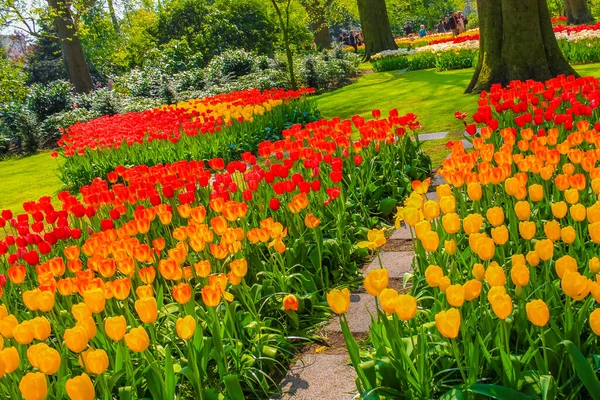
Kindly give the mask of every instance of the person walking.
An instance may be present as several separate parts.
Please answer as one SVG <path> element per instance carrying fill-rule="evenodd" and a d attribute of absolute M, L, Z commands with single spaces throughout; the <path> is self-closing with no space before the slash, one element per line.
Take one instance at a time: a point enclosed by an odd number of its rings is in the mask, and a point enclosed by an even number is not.
<path fill-rule="evenodd" d="M 458 32 L 457 19 L 454 11 L 453 11 L 449 20 L 449 27 L 453 34 L 453 36 L 457 36 L 458 34 Z"/>
<path fill-rule="evenodd" d="M 422 24 L 421 26 L 420 24 L 419 36 L 421 37 L 425 37 L 427 34 L 425 27 L 426 26 Z"/>
<path fill-rule="evenodd" d="M 408 37 L 413 33 L 411 24 L 407 21 L 406 22 L 404 28 L 405 36 Z"/>
<path fill-rule="evenodd" d="M 444 22 L 441 20 L 440 19 L 437 25 L 436 24 L 436 29 L 437 33 L 444 33 L 445 31 L 444 26 Z"/>
<path fill-rule="evenodd" d="M 457 29 L 459 34 L 461 34 L 465 32 L 465 30 L 464 17 L 463 17 L 461 12 L 458 12 L 457 19 Z"/>
<path fill-rule="evenodd" d="M 446 32 L 450 32 L 449 19 L 448 17 L 445 17 L 443 25 L 445 33 Z"/>
<path fill-rule="evenodd" d="M 353 47 L 356 54 L 357 52 L 358 54 L 357 38 L 355 30 L 351 30 L 350 33 L 348 40 L 349 40 L 349 45 Z"/>

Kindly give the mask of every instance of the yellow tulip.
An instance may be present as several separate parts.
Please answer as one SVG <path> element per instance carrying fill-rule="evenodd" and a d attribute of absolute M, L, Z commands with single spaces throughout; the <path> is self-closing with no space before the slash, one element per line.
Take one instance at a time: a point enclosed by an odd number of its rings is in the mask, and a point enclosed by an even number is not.
<path fill-rule="evenodd" d="M 561 229 L 560 224 L 555 219 L 544 224 L 544 232 L 547 238 L 555 242 L 559 240 L 561 236 Z"/>
<path fill-rule="evenodd" d="M 127 324 L 124 316 L 120 315 L 119 316 L 111 317 L 106 318 L 104 325 L 104 328 L 107 336 L 114 341 L 120 341 L 124 337 L 127 328 Z"/>
<path fill-rule="evenodd" d="M 472 269 L 472 273 L 475 278 L 479 281 L 483 281 L 485 277 L 485 268 L 483 264 L 477 263 L 475 263 Z"/>
<path fill-rule="evenodd" d="M 594 273 L 595 274 L 599 272 L 600 270 L 600 260 L 598 257 L 594 257 L 589 260 L 589 266 L 590 272 Z"/>
<path fill-rule="evenodd" d="M 403 320 L 403 321 L 407 321 L 415 317 L 417 310 L 417 304 L 416 300 L 413 296 L 406 294 L 401 294 L 397 296 L 396 302 L 395 311 L 399 318 Z"/>
<path fill-rule="evenodd" d="M 452 255 L 456 254 L 457 250 L 457 246 L 455 240 L 453 239 L 449 240 L 445 240 L 444 243 L 444 249 L 447 254 Z"/>
<path fill-rule="evenodd" d="M 364 281 L 364 285 L 366 290 L 370 295 L 375 296 L 379 295 L 383 289 L 387 288 L 389 281 L 389 274 L 387 269 L 383 268 L 370 271 Z"/>
<path fill-rule="evenodd" d="M 589 321 L 590 325 L 590 326 L 595 334 L 600 336 L 600 309 L 596 308 L 590 315 Z"/>
<path fill-rule="evenodd" d="M 421 243 L 426 251 L 431 253 L 437 251 L 440 241 L 438 234 L 434 231 L 431 231 L 424 234 L 422 241 L 421 239 Z"/>
<path fill-rule="evenodd" d="M 93 313 L 99 313 L 103 311 L 105 307 L 106 299 L 104 290 L 100 288 L 91 289 L 84 292 L 83 296 L 84 302 Z"/>
<path fill-rule="evenodd" d="M 517 286 L 521 286 L 521 287 L 525 286 L 529 283 L 530 277 L 530 272 L 528 268 L 525 264 L 517 264 L 511 268 L 511 279 L 513 283 Z"/>
<path fill-rule="evenodd" d="M 31 372 L 24 375 L 19 384 L 19 389 L 24 399 L 25 400 L 44 400 L 48 393 L 47 383 L 46 378 L 44 374 L 40 372 L 33 373 Z"/>
<path fill-rule="evenodd" d="M 95 392 L 93 384 L 90 378 L 87 374 L 83 373 L 79 376 L 77 376 L 67 380 L 66 383 L 66 390 L 67 394 L 71 400 L 93 400 L 95 397 Z"/>
<path fill-rule="evenodd" d="M 196 323 L 195 318 L 190 315 L 188 315 L 183 318 L 179 318 L 176 322 L 176 332 L 179 338 L 186 340 L 192 337 L 196 328 Z"/>
<path fill-rule="evenodd" d="M 460 219 L 457 213 L 446 213 L 442 218 L 442 224 L 444 228 L 445 231 L 449 234 L 453 234 L 459 231 L 460 229 Z"/>
<path fill-rule="evenodd" d="M 587 211 L 584 205 L 580 203 L 578 203 L 571 206 L 569 212 L 574 221 L 580 222 L 585 220 L 587 216 Z"/>
<path fill-rule="evenodd" d="M 531 211 L 529 202 L 525 201 L 520 201 L 515 204 L 515 205 L 514 209 L 516 214 L 519 219 L 519 220 L 524 221 L 529 219 Z"/>
<path fill-rule="evenodd" d="M 76 353 L 83 351 L 88 344 L 88 335 L 84 327 L 80 326 L 75 326 L 77 327 L 65 329 L 64 336 L 65 343 L 70 350 Z"/>
<path fill-rule="evenodd" d="M 528 190 L 530 199 L 534 202 L 538 202 L 542 200 L 544 195 L 542 185 L 538 184 L 534 184 L 530 186 L 529 186 Z"/>
<path fill-rule="evenodd" d="M 463 223 L 463 228 L 466 234 L 469 235 L 473 233 L 479 232 L 481 228 L 483 223 L 483 219 L 480 214 L 474 213 L 475 214 L 470 214 L 464 218 Z"/>
<path fill-rule="evenodd" d="M 579 200 L 579 191 L 574 188 L 570 188 L 572 189 L 568 189 L 564 192 L 565 196 L 565 199 L 568 203 L 572 205 L 577 203 Z"/>
<path fill-rule="evenodd" d="M 561 287 L 566 295 L 576 300 L 581 300 L 588 296 L 590 290 L 590 286 L 588 280 L 585 276 L 580 275 L 579 272 L 572 272 L 568 270 L 565 271 L 561 281 Z"/>
<path fill-rule="evenodd" d="M 18 367 L 20 363 L 20 357 L 18 352 L 15 347 L 7 347 L 0 351 L 0 359 L 3 363 L 5 367 L 5 373 L 9 374 L 15 371 Z"/>
<path fill-rule="evenodd" d="M 442 311 L 435 315 L 436 326 L 441 335 L 447 338 L 453 339 L 457 337 L 460 329 L 461 319 L 460 313 L 456 308 L 451 308 L 446 311 Z"/>
<path fill-rule="evenodd" d="M 526 240 L 531 240 L 535 235 L 536 231 L 536 227 L 535 222 L 531 221 L 522 221 L 520 222 L 519 223 L 519 232 L 522 238 Z"/>
<path fill-rule="evenodd" d="M 444 293 L 445 293 L 447 289 L 452 283 L 449 277 L 445 276 L 441 278 L 439 285 L 440 290 Z"/>
<path fill-rule="evenodd" d="M 449 304 L 453 307 L 460 308 L 464 302 L 465 298 L 465 291 L 463 286 L 459 284 L 449 285 L 445 292 L 446 298 Z"/>
<path fill-rule="evenodd" d="M 490 303 L 491 303 L 493 312 L 495 313 L 498 318 L 502 319 L 506 319 L 512 312 L 513 307 L 512 300 L 508 294 L 500 294 L 489 299 Z"/>
<path fill-rule="evenodd" d="M 578 272 L 578 267 L 577 262 L 574 258 L 566 254 L 557 260 L 555 266 L 558 277 L 562 279 L 566 271 L 574 272 Z"/>
<path fill-rule="evenodd" d="M 327 295 L 327 301 L 329 306 L 333 312 L 339 315 L 347 312 L 349 308 L 350 304 L 350 294 L 349 289 L 345 288 L 341 290 L 335 289 L 330 291 Z"/>
<path fill-rule="evenodd" d="M 492 226 L 496 227 L 502 225 L 504 222 L 505 217 L 504 214 L 503 209 L 499 207 L 493 207 L 488 209 L 486 213 L 486 217 Z"/>
<path fill-rule="evenodd" d="M 396 290 L 389 288 L 385 288 L 387 289 L 382 290 L 379 296 L 380 303 L 383 310 L 389 315 L 395 312 L 396 306 L 396 301 L 398 297 L 398 294 Z"/>
<path fill-rule="evenodd" d="M 438 202 L 431 200 L 429 200 L 423 204 L 423 213 L 424 217 L 428 220 L 432 220 L 436 218 L 440 215 L 440 207 Z"/>
<path fill-rule="evenodd" d="M 38 367 L 41 372 L 47 375 L 51 375 L 57 373 L 60 367 L 61 363 L 61 356 L 57 350 L 46 346 L 38 355 Z"/>
<path fill-rule="evenodd" d="M 446 214 L 450 213 L 454 213 L 456 210 L 456 200 L 454 196 L 450 195 L 451 196 L 445 196 L 441 198 L 440 199 L 440 206 L 442 213 Z"/>
<path fill-rule="evenodd" d="M 132 328 L 129 333 L 125 334 L 125 342 L 128 348 L 133 351 L 139 353 L 143 352 L 148 348 L 150 340 L 148 335 L 145 329 L 141 326 L 136 328 Z"/>
<path fill-rule="evenodd" d="M 527 316 L 531 323 L 537 326 L 542 327 L 548 323 L 549 319 L 549 311 L 548 307 L 544 301 L 539 299 L 530 301 L 526 305 L 526 312 Z"/>
<path fill-rule="evenodd" d="M 535 247 L 535 253 L 541 260 L 546 261 L 552 259 L 554 250 L 554 243 L 549 239 L 543 239 L 545 240 L 540 240 L 536 242 Z"/>
<path fill-rule="evenodd" d="M 488 267 L 485 272 L 485 280 L 492 286 L 504 286 L 506 283 L 506 276 L 503 268 L 499 266 L 497 262 L 492 262 Z"/>
<path fill-rule="evenodd" d="M 527 263 L 529 263 L 530 266 L 535 267 L 539 265 L 540 259 L 536 252 L 534 251 L 529 251 L 526 257 Z"/>
<path fill-rule="evenodd" d="M 438 266 L 436 265 L 430 265 L 426 268 L 425 273 L 425 277 L 427 284 L 431 287 L 438 287 L 440 284 L 441 279 L 443 278 L 444 274 L 443 270 Z"/>
<path fill-rule="evenodd" d="M 481 292 L 482 287 L 482 283 L 478 280 L 477 279 L 473 279 L 468 281 L 464 284 L 464 296 L 465 300 L 470 301 L 474 300 L 474 299 L 479 297 Z"/>
<path fill-rule="evenodd" d="M 504 225 L 502 225 L 491 229 L 491 235 L 494 242 L 499 245 L 503 245 L 508 241 L 509 237 L 509 233 L 507 227 Z"/>
<path fill-rule="evenodd" d="M 482 195 L 482 190 L 481 185 L 477 182 L 471 182 L 467 187 L 467 193 L 470 199 L 474 201 L 478 201 L 481 199 Z"/>
<path fill-rule="evenodd" d="M 568 210 L 567 205 L 566 203 L 561 201 L 556 203 L 551 204 L 551 209 L 553 214 L 555 218 L 561 219 L 562 218 L 566 215 Z"/>
<path fill-rule="evenodd" d="M 158 316 L 158 312 L 156 300 L 153 296 L 140 299 L 136 300 L 135 305 L 135 309 L 139 316 L 141 321 L 145 323 L 152 323 L 156 320 Z"/>

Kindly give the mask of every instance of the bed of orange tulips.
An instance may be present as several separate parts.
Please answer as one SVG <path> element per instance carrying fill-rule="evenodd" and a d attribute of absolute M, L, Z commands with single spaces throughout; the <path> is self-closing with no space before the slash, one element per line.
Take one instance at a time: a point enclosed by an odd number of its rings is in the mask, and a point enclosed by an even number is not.
<path fill-rule="evenodd" d="M 239 160 L 182 161 L 151 166 L 120 167 L 80 189 L 80 197 L 67 192 L 59 193 L 60 207 L 55 208 L 49 198 L 24 204 L 25 214 L 1 213 L 0 224 L 7 237 L 0 241 L 1 297 L 0 304 L 0 392 L 4 397 L 32 399 L 93 399 L 179 398 L 216 399 L 266 398 L 277 388 L 280 376 L 286 371 L 296 343 L 301 344 L 312 327 L 328 315 L 324 293 L 334 284 L 353 281 L 357 276 L 357 264 L 367 251 L 352 246 L 406 195 L 411 179 L 424 179 L 429 173 L 429 159 L 420 151 L 417 138 L 411 131 L 419 126 L 415 115 L 400 116 L 393 110 L 386 119 L 374 111 L 374 119 L 326 120 L 294 126 L 283 132 L 283 140 L 261 142 L 256 153 L 244 152 Z"/>
<path fill-rule="evenodd" d="M 353 338 L 347 334 L 347 343 L 359 376 L 358 385 L 363 398 L 483 398 L 587 399 L 600 397 L 599 369 L 600 301 L 600 171 L 600 82 L 594 78 L 560 77 L 546 82 L 512 82 L 507 88 L 493 87 L 490 93 L 482 93 L 473 126 L 466 123 L 466 115 L 457 112 L 456 117 L 464 120 L 475 149 L 465 150 L 461 142 L 449 143 L 452 152 L 439 171 L 448 183 L 436 188 L 438 201 L 431 199 L 427 193 L 428 182 L 413 182 L 413 191 L 397 213 L 397 224 L 407 224 L 413 235 L 416 255 L 410 289 L 403 295 L 389 288 L 387 269 L 372 271 L 365 280 L 365 289 L 378 299 L 378 312 L 373 321 L 370 338 L 371 352 L 361 358 Z M 347 312 L 342 300 L 331 298 L 332 309 L 339 314 Z"/>

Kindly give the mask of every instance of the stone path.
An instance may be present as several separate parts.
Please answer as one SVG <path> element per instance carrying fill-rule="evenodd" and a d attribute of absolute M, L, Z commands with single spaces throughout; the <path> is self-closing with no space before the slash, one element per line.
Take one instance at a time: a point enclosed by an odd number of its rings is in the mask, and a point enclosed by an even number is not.
<path fill-rule="evenodd" d="M 327 347 L 309 346 L 305 352 L 300 354 L 288 373 L 281 383 L 280 387 L 282 391 L 280 399 L 309 400 L 348 400 L 358 397 L 355 384 L 356 374 L 349 360 L 340 326 L 338 317 L 333 317 L 322 333 L 325 341 L 331 345 Z M 410 230 L 404 226 L 392 233 L 379 255 L 383 267 L 388 269 L 390 278 L 389 286 L 399 291 L 403 289 L 403 282 L 405 274 L 411 272 L 414 255 Z M 376 310 L 374 297 L 363 291 L 352 294 L 350 307 L 346 315 L 351 333 L 359 342 L 368 336 L 372 316 Z M 431 192 L 426 195 L 430 199 L 437 199 L 434 188 L 445 181 L 438 175 L 430 188 Z M 375 257 L 370 263 L 363 268 L 363 275 L 379 267 L 379 258 Z"/>

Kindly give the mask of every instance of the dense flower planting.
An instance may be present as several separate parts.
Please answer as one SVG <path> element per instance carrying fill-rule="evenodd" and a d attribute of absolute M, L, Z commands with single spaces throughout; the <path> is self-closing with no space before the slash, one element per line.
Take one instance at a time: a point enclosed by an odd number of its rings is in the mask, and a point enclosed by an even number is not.
<path fill-rule="evenodd" d="M 254 150 L 258 142 L 276 135 L 291 124 L 310 120 L 314 113 L 314 106 L 300 98 L 314 92 L 311 88 L 294 91 L 275 89 L 262 92 L 254 89 L 193 100 L 150 110 L 103 117 L 83 123 L 78 123 L 67 129 L 58 143 L 66 160 L 63 173 L 63 181 L 70 186 L 79 187 L 90 182 L 95 177 L 102 177 L 119 165 L 149 165 L 186 159 L 205 159 L 223 156 L 227 161 L 236 159 L 243 151 Z"/>
<path fill-rule="evenodd" d="M 397 214 L 397 223 L 407 224 L 414 237 L 416 257 L 411 289 L 405 295 L 388 287 L 388 272 L 384 269 L 372 271 L 365 279 L 364 288 L 378 299 L 378 311 L 371 328 L 370 343 L 372 351 L 362 360 L 352 336 L 346 335 L 351 357 L 358 374 L 358 385 L 363 397 L 408 398 L 460 397 L 478 395 L 500 398 L 548 398 L 595 399 L 600 391 L 597 358 L 599 352 L 600 314 L 597 304 L 600 300 L 600 169 L 598 165 L 600 142 L 600 81 L 591 77 L 577 79 L 563 76 L 546 82 L 512 82 L 506 89 L 495 85 L 490 92 L 481 94 L 478 111 L 473 115 L 474 124 L 465 124 L 475 149 L 466 152 L 461 142 L 449 143 L 452 152 L 439 171 L 448 183 L 437 187 L 437 200 L 431 199 L 427 193 L 429 182 L 413 182 L 413 191 Z M 344 315 L 348 293 L 334 292 L 327 297 L 334 312 Z M 466 121 L 466 114 L 456 113 L 457 117 Z"/>
<path fill-rule="evenodd" d="M 406 46 L 401 46 L 396 50 L 387 50 L 373 56 L 373 66 L 378 71 L 386 71 L 407 68 L 414 70 L 429 68 L 434 68 L 441 70 L 469 68 L 475 65 L 479 48 L 479 30 L 472 30 L 455 37 L 450 34 L 444 34 L 436 35 L 436 39 L 427 41 L 423 38 L 417 39 L 413 43 Z M 591 63 L 600 61 L 600 52 L 598 44 L 600 37 L 600 22 L 593 25 L 584 25 L 572 26 L 558 25 L 553 28 L 560 47 L 568 61 L 572 63 Z"/>
<path fill-rule="evenodd" d="M 79 197 L 66 192 L 59 194 L 60 208 L 54 208 L 49 198 L 24 204 L 25 214 L 1 213 L 0 225 L 8 236 L 0 242 L 0 280 L 2 291 L 0 310 L 0 391 L 4 397 L 34 399 L 66 396 L 73 400 L 99 398 L 185 398 L 216 399 L 267 398 L 287 367 L 294 341 L 325 316 L 324 292 L 334 284 L 352 281 L 357 275 L 357 262 L 368 250 L 353 245 L 381 220 L 377 216 L 388 215 L 408 192 L 411 180 L 425 178 L 429 172 L 429 160 L 419 149 L 418 138 L 411 131 L 420 127 L 415 115 L 399 116 L 395 110 L 385 119 L 375 110 L 373 119 L 323 120 L 286 129 L 281 140 L 260 142 L 257 153 L 244 152 L 240 159 L 226 163 L 222 158 L 117 168 L 108 173 L 108 182 L 99 178 L 81 188 Z"/>

